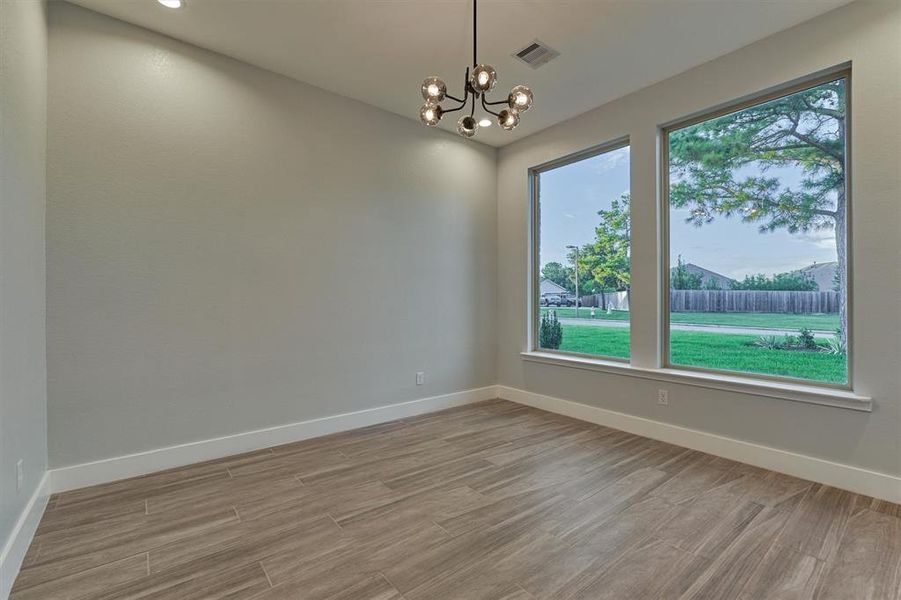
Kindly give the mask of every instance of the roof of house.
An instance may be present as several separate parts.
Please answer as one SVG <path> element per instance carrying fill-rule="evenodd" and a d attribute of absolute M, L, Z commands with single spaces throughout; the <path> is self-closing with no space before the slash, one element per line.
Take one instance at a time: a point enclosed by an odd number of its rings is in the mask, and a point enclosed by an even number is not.
<path fill-rule="evenodd" d="M 820 291 L 829 291 L 833 289 L 835 275 L 838 263 L 835 261 L 830 262 L 815 263 L 794 272 L 808 276 L 816 282 Z"/>
<path fill-rule="evenodd" d="M 566 289 L 559 285 L 548 279 L 542 278 L 540 281 L 540 295 L 551 294 L 564 294 L 568 293 Z"/>
<path fill-rule="evenodd" d="M 691 263 L 685 263 L 684 266 L 689 273 L 695 274 L 700 276 L 703 285 L 707 285 L 712 280 L 716 281 L 717 285 L 720 289 L 729 289 L 731 283 L 735 281 L 735 280 L 726 276 Z M 675 270 L 676 267 L 672 267 L 671 272 Z"/>

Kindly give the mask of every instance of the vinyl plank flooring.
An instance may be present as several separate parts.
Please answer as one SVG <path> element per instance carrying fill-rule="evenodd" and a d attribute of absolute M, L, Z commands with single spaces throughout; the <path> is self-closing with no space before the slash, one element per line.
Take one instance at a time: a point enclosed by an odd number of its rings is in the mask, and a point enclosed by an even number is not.
<path fill-rule="evenodd" d="M 731 465 L 723 459 L 719 459 L 700 453 L 691 453 L 687 457 L 682 469 L 652 492 L 657 496 L 672 503 L 680 503 L 693 499 L 700 494 L 709 490 L 724 482 L 730 477 Z"/>
<path fill-rule="evenodd" d="M 838 550 L 839 543 L 857 502 L 857 494 L 823 485 L 817 484 L 810 487 L 802 503 L 780 537 L 779 543 L 799 552 L 813 556 L 822 560 L 830 560 Z"/>
<path fill-rule="evenodd" d="M 901 506 L 512 403 L 498 399 L 53 495 L 13 588 L 12 600 L 425 600 L 678 599 L 793 600 L 838 599 L 901 600 Z"/>
<path fill-rule="evenodd" d="M 561 597 L 591 600 L 620 600 L 628 598 L 655 599 L 677 599 L 707 563 L 707 559 L 697 556 L 656 539 L 652 539 L 621 556 L 616 562 L 584 588 Z"/>
<path fill-rule="evenodd" d="M 554 522 L 555 515 L 573 504 L 572 501 L 560 495 L 552 488 L 544 488 L 496 499 L 482 506 L 447 519 L 437 521 L 450 535 L 455 536 L 495 526 L 513 523 L 524 522 L 534 528 L 548 529 Z"/>
<path fill-rule="evenodd" d="M 66 508 L 64 507 L 46 511 L 35 534 L 41 535 L 57 531 L 69 529 L 118 517 L 126 516 L 131 517 L 139 517 L 145 514 L 147 510 L 147 499 L 137 499 L 132 501 L 103 503 L 99 502 L 91 506 L 77 506 Z"/>
<path fill-rule="evenodd" d="M 762 598 L 773 600 L 812 600 L 824 568 L 823 561 L 774 543 L 749 578 L 739 596 L 739 600 L 758 600 Z"/>
<path fill-rule="evenodd" d="M 718 598 L 736 598 L 753 575 L 757 566 L 761 563 L 788 520 L 800 503 L 800 494 L 773 506 L 766 507 L 758 513 L 732 542 L 721 551 L 716 552 L 709 567 L 702 572 L 687 591 L 681 597 L 685 600 L 694 600 Z"/>
<path fill-rule="evenodd" d="M 13 591 L 10 600 L 74 600 L 89 598 L 107 588 L 114 587 L 122 583 L 138 580 L 148 576 L 148 554 L 140 554 L 135 556 L 126 558 L 43 582 L 30 586 L 26 582 Z"/>
<path fill-rule="evenodd" d="M 399 500 L 366 510 L 343 514 L 331 514 L 338 526 L 345 532 L 354 533 L 364 530 L 368 535 L 417 522 L 427 523 L 437 520 L 447 519 L 485 505 L 488 501 L 484 496 L 467 487 L 463 486 L 450 489 L 432 490 L 422 493 L 407 496 Z"/>
<path fill-rule="evenodd" d="M 819 599 L 836 599 L 853 597 L 859 600 L 874 600 L 882 598 L 897 598 L 901 593 L 901 520 L 891 516 L 866 510 L 851 517 L 833 558 L 827 567 L 816 596 Z"/>
<path fill-rule="evenodd" d="M 677 547 L 696 554 L 713 557 L 739 535 L 760 512 L 764 507 L 747 498 L 745 490 L 740 486 L 740 480 L 734 480 L 707 491 L 685 505 L 673 517 L 657 534 L 660 538 Z"/>
<path fill-rule="evenodd" d="M 40 554 L 36 563 L 21 570 L 16 583 L 28 587 L 104 565 L 119 559 L 148 551 L 152 548 L 186 537 L 209 531 L 236 521 L 237 517 L 232 509 L 209 514 L 192 515 L 181 519 L 174 519 L 144 516 L 135 523 L 118 523 L 105 530 L 101 527 L 85 532 L 75 529 L 56 532 L 34 538 L 42 544 Z"/>
<path fill-rule="evenodd" d="M 326 514 L 341 514 L 368 509 L 397 500 L 402 495 L 387 487 L 380 480 L 366 483 L 342 486 L 322 485 L 307 485 L 300 488 L 292 488 L 271 494 L 252 500 L 237 503 L 235 507 L 240 519 L 250 521 L 290 509 L 293 513 L 294 518 L 302 518 Z"/>
<path fill-rule="evenodd" d="M 331 518 L 322 515 L 298 522 L 289 515 L 278 513 L 264 520 L 253 522 L 240 522 L 195 536 L 184 538 L 150 550 L 149 561 L 151 572 L 157 573 L 215 555 L 223 556 L 228 553 L 239 553 L 242 560 L 263 560 L 268 557 L 282 552 L 302 552 L 321 551 L 345 543 L 341 529 Z"/>
<path fill-rule="evenodd" d="M 380 574 L 375 574 L 339 592 L 328 597 L 328 600 L 403 600 L 399 592 Z"/>

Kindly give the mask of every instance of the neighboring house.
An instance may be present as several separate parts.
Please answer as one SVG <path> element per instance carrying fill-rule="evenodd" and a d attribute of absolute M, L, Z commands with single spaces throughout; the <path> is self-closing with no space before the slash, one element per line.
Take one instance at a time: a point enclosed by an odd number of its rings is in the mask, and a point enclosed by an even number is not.
<path fill-rule="evenodd" d="M 727 290 L 731 288 L 731 284 L 736 280 L 709 270 L 691 263 L 686 263 L 684 266 L 687 271 L 693 274 L 699 275 L 701 278 L 702 287 L 710 287 L 708 282 L 715 281 L 717 289 Z M 675 271 L 675 267 L 671 267 L 671 272 Z"/>
<path fill-rule="evenodd" d="M 543 278 L 540 281 L 540 295 L 543 296 L 549 294 L 568 294 L 568 291 L 563 287 L 547 279 Z"/>
<path fill-rule="evenodd" d="M 830 262 L 815 263 L 794 272 L 809 277 L 815 281 L 819 287 L 819 291 L 829 291 L 833 290 L 835 277 L 838 263 L 835 261 Z"/>

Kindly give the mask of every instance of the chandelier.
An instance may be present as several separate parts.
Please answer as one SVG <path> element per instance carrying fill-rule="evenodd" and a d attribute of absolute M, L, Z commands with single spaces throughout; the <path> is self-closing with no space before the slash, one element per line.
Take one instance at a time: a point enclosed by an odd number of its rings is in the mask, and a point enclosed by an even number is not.
<path fill-rule="evenodd" d="M 475 136 L 480 122 L 475 119 L 475 112 L 479 101 L 483 110 L 495 117 L 499 126 L 506 131 L 512 130 L 520 123 L 520 115 L 531 107 L 533 100 L 532 90 L 524 85 L 517 85 L 511 89 L 506 99 L 498 101 L 487 101 L 486 96 L 497 84 L 496 70 L 491 65 L 477 63 L 477 0 L 473 0 L 473 66 L 466 68 L 464 83 L 464 97 L 460 99 L 447 93 L 447 87 L 444 81 L 435 76 L 429 77 L 422 82 L 421 93 L 425 102 L 420 110 L 420 121 L 431 128 L 437 126 L 445 114 L 464 110 L 470 104 L 469 115 L 462 115 L 457 122 L 457 130 L 460 135 L 469 138 Z M 444 108 L 439 103 L 445 100 L 449 100 L 460 104 L 452 108 Z M 498 112 L 493 111 L 490 107 L 502 105 L 506 107 Z"/>

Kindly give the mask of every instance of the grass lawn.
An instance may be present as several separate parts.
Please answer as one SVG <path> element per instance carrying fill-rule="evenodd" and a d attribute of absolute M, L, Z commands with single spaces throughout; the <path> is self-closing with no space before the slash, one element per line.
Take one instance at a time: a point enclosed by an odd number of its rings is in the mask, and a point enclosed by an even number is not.
<path fill-rule="evenodd" d="M 791 377 L 831 383 L 844 383 L 846 379 L 846 361 L 844 356 L 818 352 L 791 350 L 773 350 L 749 346 L 747 342 L 753 342 L 757 336 L 685 331 L 673 331 L 671 335 L 671 355 L 673 364 L 723 370 L 737 371 Z M 629 329 L 568 325 L 564 324 L 562 351 L 625 358 L 629 357 Z"/>
<path fill-rule="evenodd" d="M 835 331 L 839 326 L 839 318 L 837 314 L 795 314 L 773 313 L 689 313 L 671 313 L 671 322 L 677 323 L 772 328 L 799 329 L 805 327 L 812 330 L 829 331 Z M 625 321 L 629 320 L 629 311 L 614 311 L 609 315 L 597 308 L 595 319 Z M 556 310 L 558 317 L 575 317 L 575 308 L 554 308 L 549 310 Z M 590 308 L 579 308 L 579 318 L 590 318 Z M 548 308 L 541 308 L 542 313 L 546 312 Z"/>

